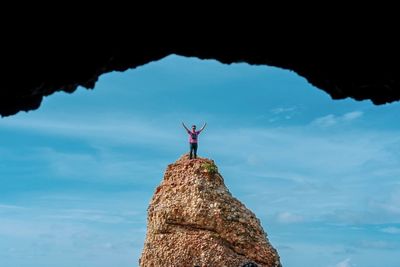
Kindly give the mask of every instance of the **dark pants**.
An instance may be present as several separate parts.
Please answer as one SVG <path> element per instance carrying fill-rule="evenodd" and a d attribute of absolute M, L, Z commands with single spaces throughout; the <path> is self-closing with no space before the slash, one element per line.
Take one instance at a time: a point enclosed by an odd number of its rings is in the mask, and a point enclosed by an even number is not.
<path fill-rule="evenodd" d="M 194 152 L 194 158 L 197 158 L 197 152 L 198 144 L 196 143 L 190 143 L 190 153 L 189 158 L 192 159 L 192 152 Z"/>

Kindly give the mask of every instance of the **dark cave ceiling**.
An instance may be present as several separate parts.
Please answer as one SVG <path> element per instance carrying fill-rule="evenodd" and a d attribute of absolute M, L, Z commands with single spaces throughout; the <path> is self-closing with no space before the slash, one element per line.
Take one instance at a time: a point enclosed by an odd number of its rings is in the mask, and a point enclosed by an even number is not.
<path fill-rule="evenodd" d="M 352 98 L 356 100 L 369 100 L 378 105 L 400 100 L 400 77 L 398 41 L 388 40 L 377 45 L 358 38 L 330 41 L 326 37 L 321 41 L 317 38 L 310 38 L 291 40 L 286 39 L 274 42 L 249 38 L 239 44 L 227 39 L 222 39 L 205 42 L 204 38 L 196 41 L 168 42 L 163 39 L 147 39 L 142 36 L 127 40 L 109 37 L 106 43 L 103 36 L 96 36 L 88 40 L 64 40 L 60 38 L 50 41 L 48 36 L 37 37 L 35 42 L 24 43 L 20 41 L 8 42 L 3 43 L 2 76 L 2 83 L 0 89 L 0 114 L 5 117 L 21 111 L 37 110 L 43 98 L 57 91 L 73 92 L 77 87 L 94 88 L 96 81 L 101 74 L 113 71 L 122 71 L 140 66 L 172 54 L 203 59 L 215 59 L 223 63 L 246 62 L 250 64 L 275 66 L 293 71 L 304 77 L 314 86 L 325 91 L 334 99 Z"/>

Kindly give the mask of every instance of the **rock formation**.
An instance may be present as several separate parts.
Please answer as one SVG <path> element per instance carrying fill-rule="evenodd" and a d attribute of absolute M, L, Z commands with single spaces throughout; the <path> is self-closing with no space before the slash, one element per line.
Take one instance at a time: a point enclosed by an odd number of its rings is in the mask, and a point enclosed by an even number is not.
<path fill-rule="evenodd" d="M 140 267 L 192 267 L 196 266 L 207 267 L 239 267 L 251 262 L 256 264 L 246 266 L 255 266 L 276 267 L 281 266 L 278 253 L 270 244 L 256 216 L 239 201 L 233 197 L 225 185 L 222 177 L 219 173 L 217 167 L 212 160 L 201 158 L 190 160 L 186 154 L 174 163 L 168 166 L 161 185 L 157 187 L 148 209 L 148 221 L 146 238 L 140 262 Z"/>
<path fill-rule="evenodd" d="M 48 25 L 48 13 L 42 16 L 37 16 L 16 31 L 6 23 L 2 32 L 2 57 L 0 63 L 2 72 L 0 90 L 0 116 L 6 116 L 39 108 L 44 97 L 59 91 L 74 92 L 79 85 L 89 89 L 94 87 L 100 75 L 114 71 L 122 71 L 140 66 L 172 54 L 203 59 L 215 59 L 225 64 L 244 62 L 256 65 L 267 65 L 291 70 L 306 78 L 311 84 L 327 92 L 335 99 L 350 97 L 358 100 L 371 99 L 376 105 L 400 100 L 400 60 L 398 31 L 397 14 L 389 16 L 387 12 L 380 12 L 386 16 L 384 20 L 375 19 L 376 13 L 369 18 L 359 19 L 352 18 L 349 23 L 343 23 L 342 28 L 338 28 L 337 19 L 329 19 L 335 26 L 329 29 L 320 25 L 322 21 L 309 19 L 314 23 L 303 28 L 297 28 L 300 21 L 304 21 L 304 15 L 295 21 L 292 26 L 279 29 L 277 25 L 290 25 L 286 23 L 252 23 L 246 26 L 229 24 L 230 31 L 226 31 L 213 24 L 207 25 L 202 21 L 201 30 L 193 26 L 200 20 L 190 23 L 186 18 L 182 20 L 174 16 L 177 21 L 185 21 L 184 26 L 185 30 L 180 32 L 175 25 L 167 26 L 171 19 L 157 19 L 163 22 L 151 30 L 141 22 L 136 24 L 129 20 L 124 23 L 116 23 L 107 19 L 108 31 L 97 25 L 82 25 L 80 20 L 73 28 L 68 20 L 68 30 L 62 30 L 53 24 L 59 19 L 53 19 L 48 33 L 44 30 Z M 38 17 L 46 17 L 46 26 L 33 26 Z M 385 20 L 385 25 L 380 28 L 377 24 Z M 87 20 L 98 24 L 99 19 Z M 314 28 L 317 21 L 319 26 Z M 387 22 L 390 17 L 393 21 Z"/>

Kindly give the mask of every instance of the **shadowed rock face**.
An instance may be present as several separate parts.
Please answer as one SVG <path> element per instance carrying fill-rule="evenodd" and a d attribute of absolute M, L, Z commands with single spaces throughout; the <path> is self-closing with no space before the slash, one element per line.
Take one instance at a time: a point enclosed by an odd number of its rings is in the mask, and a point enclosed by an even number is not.
<path fill-rule="evenodd" d="M 140 66 L 172 54 L 205 59 L 216 59 L 223 63 L 245 62 L 256 65 L 269 65 L 291 70 L 306 78 L 313 85 L 327 92 L 335 99 L 350 97 L 359 100 L 370 99 L 376 104 L 388 103 L 400 99 L 400 63 L 399 42 L 395 33 L 399 30 L 384 32 L 380 29 L 374 32 L 375 27 L 366 27 L 365 37 L 362 32 L 357 35 L 352 32 L 346 35 L 324 29 L 316 33 L 283 29 L 275 29 L 282 34 L 275 33 L 269 29 L 259 29 L 258 33 L 249 35 L 245 27 L 235 28 L 235 32 L 227 36 L 216 38 L 193 31 L 193 35 L 197 37 L 191 41 L 186 39 L 188 32 L 176 33 L 177 37 L 173 43 L 162 37 L 162 33 L 169 32 L 162 29 L 148 29 L 154 38 L 150 38 L 127 25 L 128 29 L 124 35 L 112 35 L 104 31 L 93 33 L 94 27 L 86 29 L 75 28 L 73 34 L 81 32 L 85 38 L 79 38 L 77 34 L 69 36 L 61 30 L 58 38 L 52 36 L 55 32 L 46 33 L 31 40 L 25 40 L 31 33 L 28 28 L 18 32 L 18 36 L 7 36 L 4 32 L 2 39 L 7 41 L 2 44 L 3 53 L 0 62 L 2 73 L 0 92 L 0 115 L 5 116 L 38 108 L 43 98 L 57 91 L 73 92 L 79 85 L 89 89 L 93 88 L 100 74 L 115 71 L 122 71 Z M 236 45 L 236 40 L 241 40 L 242 45 Z M 382 40 L 373 43 L 369 39 Z M 213 27 L 207 29 L 212 32 Z"/>
<path fill-rule="evenodd" d="M 148 222 L 146 239 L 139 265 L 143 267 L 154 266 L 178 266 L 187 267 L 200 266 L 204 267 L 215 266 L 238 267 L 250 262 L 257 264 L 258 266 L 275 267 L 281 266 L 277 252 L 270 244 L 256 216 L 239 201 L 233 197 L 225 185 L 222 177 L 218 172 L 217 168 L 212 160 L 200 158 L 193 160 L 189 160 L 187 154 L 168 166 L 161 185 L 157 187 L 148 209 Z"/>

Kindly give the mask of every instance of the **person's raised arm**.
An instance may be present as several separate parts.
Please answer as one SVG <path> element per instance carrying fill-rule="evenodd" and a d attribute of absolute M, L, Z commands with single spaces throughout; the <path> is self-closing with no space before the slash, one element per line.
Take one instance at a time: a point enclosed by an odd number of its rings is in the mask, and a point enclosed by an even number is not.
<path fill-rule="evenodd" d="M 183 127 L 185 128 L 187 132 L 190 132 L 190 130 L 186 127 L 184 123 L 182 122 Z"/>
<path fill-rule="evenodd" d="M 206 122 L 201 129 L 200 128 L 199 132 L 203 131 L 207 124 Z"/>

